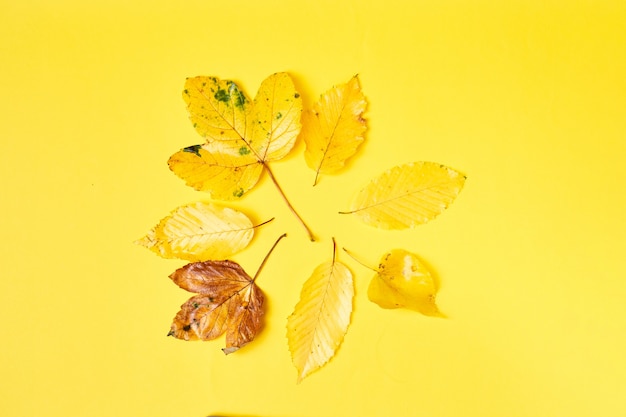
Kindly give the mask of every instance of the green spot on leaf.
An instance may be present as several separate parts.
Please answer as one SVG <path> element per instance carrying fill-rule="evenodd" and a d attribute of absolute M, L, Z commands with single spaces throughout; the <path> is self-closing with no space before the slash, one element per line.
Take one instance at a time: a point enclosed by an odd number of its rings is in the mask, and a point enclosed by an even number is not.
<path fill-rule="evenodd" d="M 214 94 L 214 98 L 219 101 L 226 103 L 229 101 L 230 101 L 230 96 L 226 90 L 222 89 L 218 89 L 216 93 Z"/>
<path fill-rule="evenodd" d="M 281 118 L 283 117 L 281 116 L 283 116 L 281 112 L 278 112 L 276 116 L 276 118 L 277 120 Z"/>
<path fill-rule="evenodd" d="M 238 151 L 240 155 L 245 156 L 243 155 L 247 155 L 251 153 L 250 149 L 246 146 L 242 146 Z"/>
<path fill-rule="evenodd" d="M 244 190 L 241 188 L 239 188 L 239 189 L 233 192 L 233 195 L 238 198 L 242 196 L 244 194 Z"/>
<path fill-rule="evenodd" d="M 192 153 L 198 156 L 199 157 L 201 156 L 199 152 L 200 148 L 201 150 L 201 145 L 192 145 L 194 146 L 190 146 L 183 149 L 183 152 L 187 152 Z"/>
<path fill-rule="evenodd" d="M 238 89 L 235 95 L 235 106 L 236 106 L 243 109 L 246 103 L 246 98 L 244 94 L 240 91 Z"/>

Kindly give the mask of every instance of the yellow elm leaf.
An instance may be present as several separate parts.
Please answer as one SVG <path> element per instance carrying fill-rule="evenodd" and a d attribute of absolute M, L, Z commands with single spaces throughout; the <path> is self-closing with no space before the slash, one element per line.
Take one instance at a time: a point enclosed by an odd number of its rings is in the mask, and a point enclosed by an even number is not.
<path fill-rule="evenodd" d="M 264 80 L 260 86 L 251 108 L 251 129 L 246 139 L 249 145 L 260 160 L 265 161 L 277 160 L 286 156 L 293 147 L 301 129 L 302 99 L 297 91 L 291 78 L 287 73 L 275 73 Z"/>
<path fill-rule="evenodd" d="M 189 146 L 179 151 L 170 157 L 168 164 L 172 171 L 189 185 L 197 190 L 208 192 L 212 198 L 222 200 L 231 200 L 239 198 L 256 185 L 263 171 L 263 165 L 251 154 L 240 155 L 237 151 L 223 146 L 218 142 L 201 145 Z"/>
<path fill-rule="evenodd" d="M 231 142 L 231 147 L 238 148 L 245 145 L 244 139 L 248 120 L 248 113 L 252 103 L 233 81 L 227 80 L 221 80 L 215 77 L 198 76 L 186 79 L 183 94 L 183 98 L 186 104 L 190 119 L 197 132 L 209 142 L 214 141 Z"/>
<path fill-rule="evenodd" d="M 430 272 L 415 254 L 402 249 L 395 249 L 385 255 L 381 260 L 378 271 L 370 283 L 368 290 L 368 298 L 373 302 L 386 309 L 405 308 L 417 311 L 428 316 L 443 317 L 436 306 L 435 299 L 438 288 Z"/>
<path fill-rule="evenodd" d="M 445 210 L 454 200 L 463 187 L 466 177 L 462 174 L 450 168 L 438 163 L 428 162 L 415 162 L 392 168 L 374 179 L 363 189 L 359 192 L 353 202 L 350 210 L 341 214 L 353 214 L 366 224 L 385 229 L 401 229 L 410 228 L 427 222 L 433 219 Z"/>
<path fill-rule="evenodd" d="M 365 97 L 360 88 L 358 77 L 354 76 L 348 83 L 337 86 L 323 94 L 311 109 L 303 113 L 303 119 L 302 136 L 306 144 L 305 157 L 308 166 L 316 171 L 315 184 L 318 180 L 319 174 L 333 173 L 343 168 L 347 159 L 355 154 L 359 145 L 364 141 L 364 133 L 366 129 L 366 120 L 362 117 L 367 104 Z"/>
<path fill-rule="evenodd" d="M 342 342 L 350 322 L 354 292 L 353 278 L 349 269 L 343 264 L 336 261 L 333 255 L 333 260 L 318 266 L 308 280 L 304 283 L 299 301 L 295 307 L 294 312 L 289 316 L 287 326 L 287 337 L 293 363 L 298 371 L 298 382 L 327 363 L 334 356 L 337 349 Z"/>
<path fill-rule="evenodd" d="M 251 221 L 244 213 L 225 207 L 219 207 L 209 203 L 198 202 L 177 208 L 168 216 L 162 219 L 156 227 L 137 243 L 165 258 L 177 258 L 192 261 L 202 261 L 212 259 L 225 259 L 242 250 L 249 244 L 254 234 L 254 227 Z"/>

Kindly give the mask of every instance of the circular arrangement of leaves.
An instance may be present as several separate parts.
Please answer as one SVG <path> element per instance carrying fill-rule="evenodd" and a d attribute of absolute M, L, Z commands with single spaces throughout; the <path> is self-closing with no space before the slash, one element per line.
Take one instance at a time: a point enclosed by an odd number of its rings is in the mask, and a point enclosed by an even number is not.
<path fill-rule="evenodd" d="M 204 76 L 188 78 L 182 93 L 194 128 L 204 139 L 203 143 L 183 148 L 170 157 L 168 164 L 171 170 L 194 189 L 208 192 L 213 200 L 238 200 L 255 186 L 262 175 L 268 175 L 313 242 L 315 235 L 286 197 L 269 165 L 285 157 L 300 137 L 307 144 L 304 156 L 308 166 L 315 171 L 315 184 L 320 175 L 337 172 L 357 151 L 364 139 L 367 123 L 363 116 L 367 103 L 357 76 L 329 90 L 309 109 L 303 109 L 302 100 L 289 74 L 284 72 L 273 74 L 264 80 L 252 101 L 234 81 Z M 225 354 L 232 353 L 253 340 L 261 328 L 264 294 L 254 282 L 273 249 L 285 235 L 280 236 L 252 278 L 241 266 L 228 258 L 248 246 L 256 228 L 268 222 L 254 225 L 243 212 L 210 203 L 197 202 L 177 208 L 137 242 L 162 257 L 183 259 L 191 262 L 170 275 L 174 283 L 195 295 L 185 302 L 173 320 L 169 335 L 184 340 L 212 340 L 225 334 Z M 293 362 L 298 372 L 298 382 L 327 363 L 334 355 L 348 329 L 353 305 L 354 285 L 352 272 L 336 258 L 337 249 L 333 239 L 332 259 L 318 266 L 303 285 L 299 301 L 287 321 L 287 339 Z M 454 200 L 464 185 L 465 176 L 439 163 L 421 161 L 393 167 L 375 178 L 357 194 L 347 214 L 355 215 L 365 224 L 384 229 L 406 229 L 428 222 L 444 211 Z M 396 248 L 383 256 L 368 289 L 368 298 L 383 308 L 408 308 L 430 316 L 442 316 L 435 303 L 436 287 L 432 275 L 416 255 Z"/>

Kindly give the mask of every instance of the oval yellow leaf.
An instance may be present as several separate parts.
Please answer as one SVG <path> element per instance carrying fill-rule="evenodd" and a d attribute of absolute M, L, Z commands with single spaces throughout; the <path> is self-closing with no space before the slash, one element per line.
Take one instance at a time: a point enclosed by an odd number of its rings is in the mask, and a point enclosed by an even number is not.
<path fill-rule="evenodd" d="M 244 193 L 248 191 L 256 185 L 263 171 L 263 165 L 252 155 L 248 152 L 240 152 L 215 142 L 207 144 L 191 146 L 183 149 L 171 156 L 168 162 L 170 169 L 190 186 L 197 190 L 208 192 L 212 198 L 220 200 L 232 200 L 242 197 Z"/>
<path fill-rule="evenodd" d="M 301 128 L 302 100 L 289 74 L 282 72 L 267 77 L 262 83 L 255 97 L 252 109 L 251 122 L 251 128 L 247 136 L 248 144 L 261 161 L 271 161 L 283 158 L 290 152 L 294 145 Z"/>
<path fill-rule="evenodd" d="M 384 309 L 406 308 L 417 311 L 425 315 L 439 317 L 443 316 L 437 308 L 435 301 L 437 286 L 430 272 L 415 254 L 402 249 L 394 249 L 381 259 L 378 272 L 370 283 L 368 290 L 368 298 Z"/>
<path fill-rule="evenodd" d="M 414 227 L 432 220 L 444 211 L 454 200 L 463 187 L 466 177 L 457 171 L 438 163 L 428 162 L 415 162 L 392 168 L 373 180 L 363 189 L 358 193 L 351 207 L 351 211 L 340 213 L 345 214 L 353 214 L 366 224 L 385 229 L 402 229 Z"/>
<path fill-rule="evenodd" d="M 306 144 L 305 159 L 309 167 L 316 171 L 314 186 L 317 182 L 319 174 L 334 173 L 344 167 L 346 160 L 355 154 L 359 145 L 364 141 L 364 133 L 366 129 L 366 122 L 363 116 L 367 103 L 359 85 L 358 77 L 354 76 L 348 83 L 337 86 L 323 94 L 310 110 L 306 111 L 303 115 L 302 136 Z"/>
<path fill-rule="evenodd" d="M 354 292 L 354 285 L 351 272 L 346 266 L 334 260 L 318 266 L 302 288 L 300 299 L 293 312 L 288 318 L 287 335 L 289 347 L 294 365 L 298 371 L 298 382 L 327 363 L 334 355 L 337 349 L 342 342 L 350 322 Z"/>
<path fill-rule="evenodd" d="M 146 247 L 160 256 L 167 258 L 177 258 L 192 261 L 199 261 L 225 259 L 242 250 L 249 244 L 254 234 L 254 226 L 248 217 L 241 212 L 225 207 L 219 207 L 209 203 L 199 202 L 177 208 L 171 214 L 160 221 L 158 225 L 143 238 L 136 242 L 141 245 Z"/>

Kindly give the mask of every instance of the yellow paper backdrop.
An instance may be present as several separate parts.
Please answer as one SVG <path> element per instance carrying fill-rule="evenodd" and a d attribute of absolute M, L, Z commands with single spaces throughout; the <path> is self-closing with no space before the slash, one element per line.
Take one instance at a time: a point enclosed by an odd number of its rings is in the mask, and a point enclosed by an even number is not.
<path fill-rule="evenodd" d="M 110 416 L 193 417 L 215 413 L 274 417 L 484 416 L 622 416 L 626 414 L 626 186 L 626 2 L 616 1 L 334 1 L 3 1 L 0 5 L 0 231 L 1 274 L 0 414 L 4 416 Z M 166 337 L 171 319 L 188 295 L 166 277 L 185 262 L 165 260 L 132 243 L 177 206 L 206 198 L 170 173 L 165 162 L 172 152 L 200 141 L 187 118 L 181 91 L 186 76 L 211 75 L 238 81 L 251 96 L 266 76 L 277 71 L 290 71 L 308 106 L 324 91 L 358 73 L 369 104 L 367 142 L 342 174 L 324 177 L 313 189 L 314 172 L 305 166 L 301 142 L 287 159 L 273 164 L 277 179 L 320 239 L 311 244 L 268 180 L 235 205 L 259 222 L 275 216 L 277 220 L 259 230 L 250 247 L 234 257 L 252 274 L 277 236 L 287 232 L 257 281 L 269 299 L 264 331 L 253 344 L 227 357 L 220 351 L 224 341 L 187 343 Z M 438 305 L 448 319 L 432 319 L 412 312 L 382 310 L 367 300 L 366 289 L 372 273 L 340 253 L 357 278 L 352 324 L 337 355 L 326 367 L 297 385 L 285 338 L 286 319 L 298 299 L 300 288 L 315 266 L 331 258 L 331 237 L 374 266 L 388 249 L 403 248 L 417 253 L 432 267 L 441 283 Z M 337 213 L 370 178 L 395 165 L 418 160 L 441 162 L 465 173 L 469 178 L 457 201 L 435 221 L 410 231 L 378 231 Z"/>

